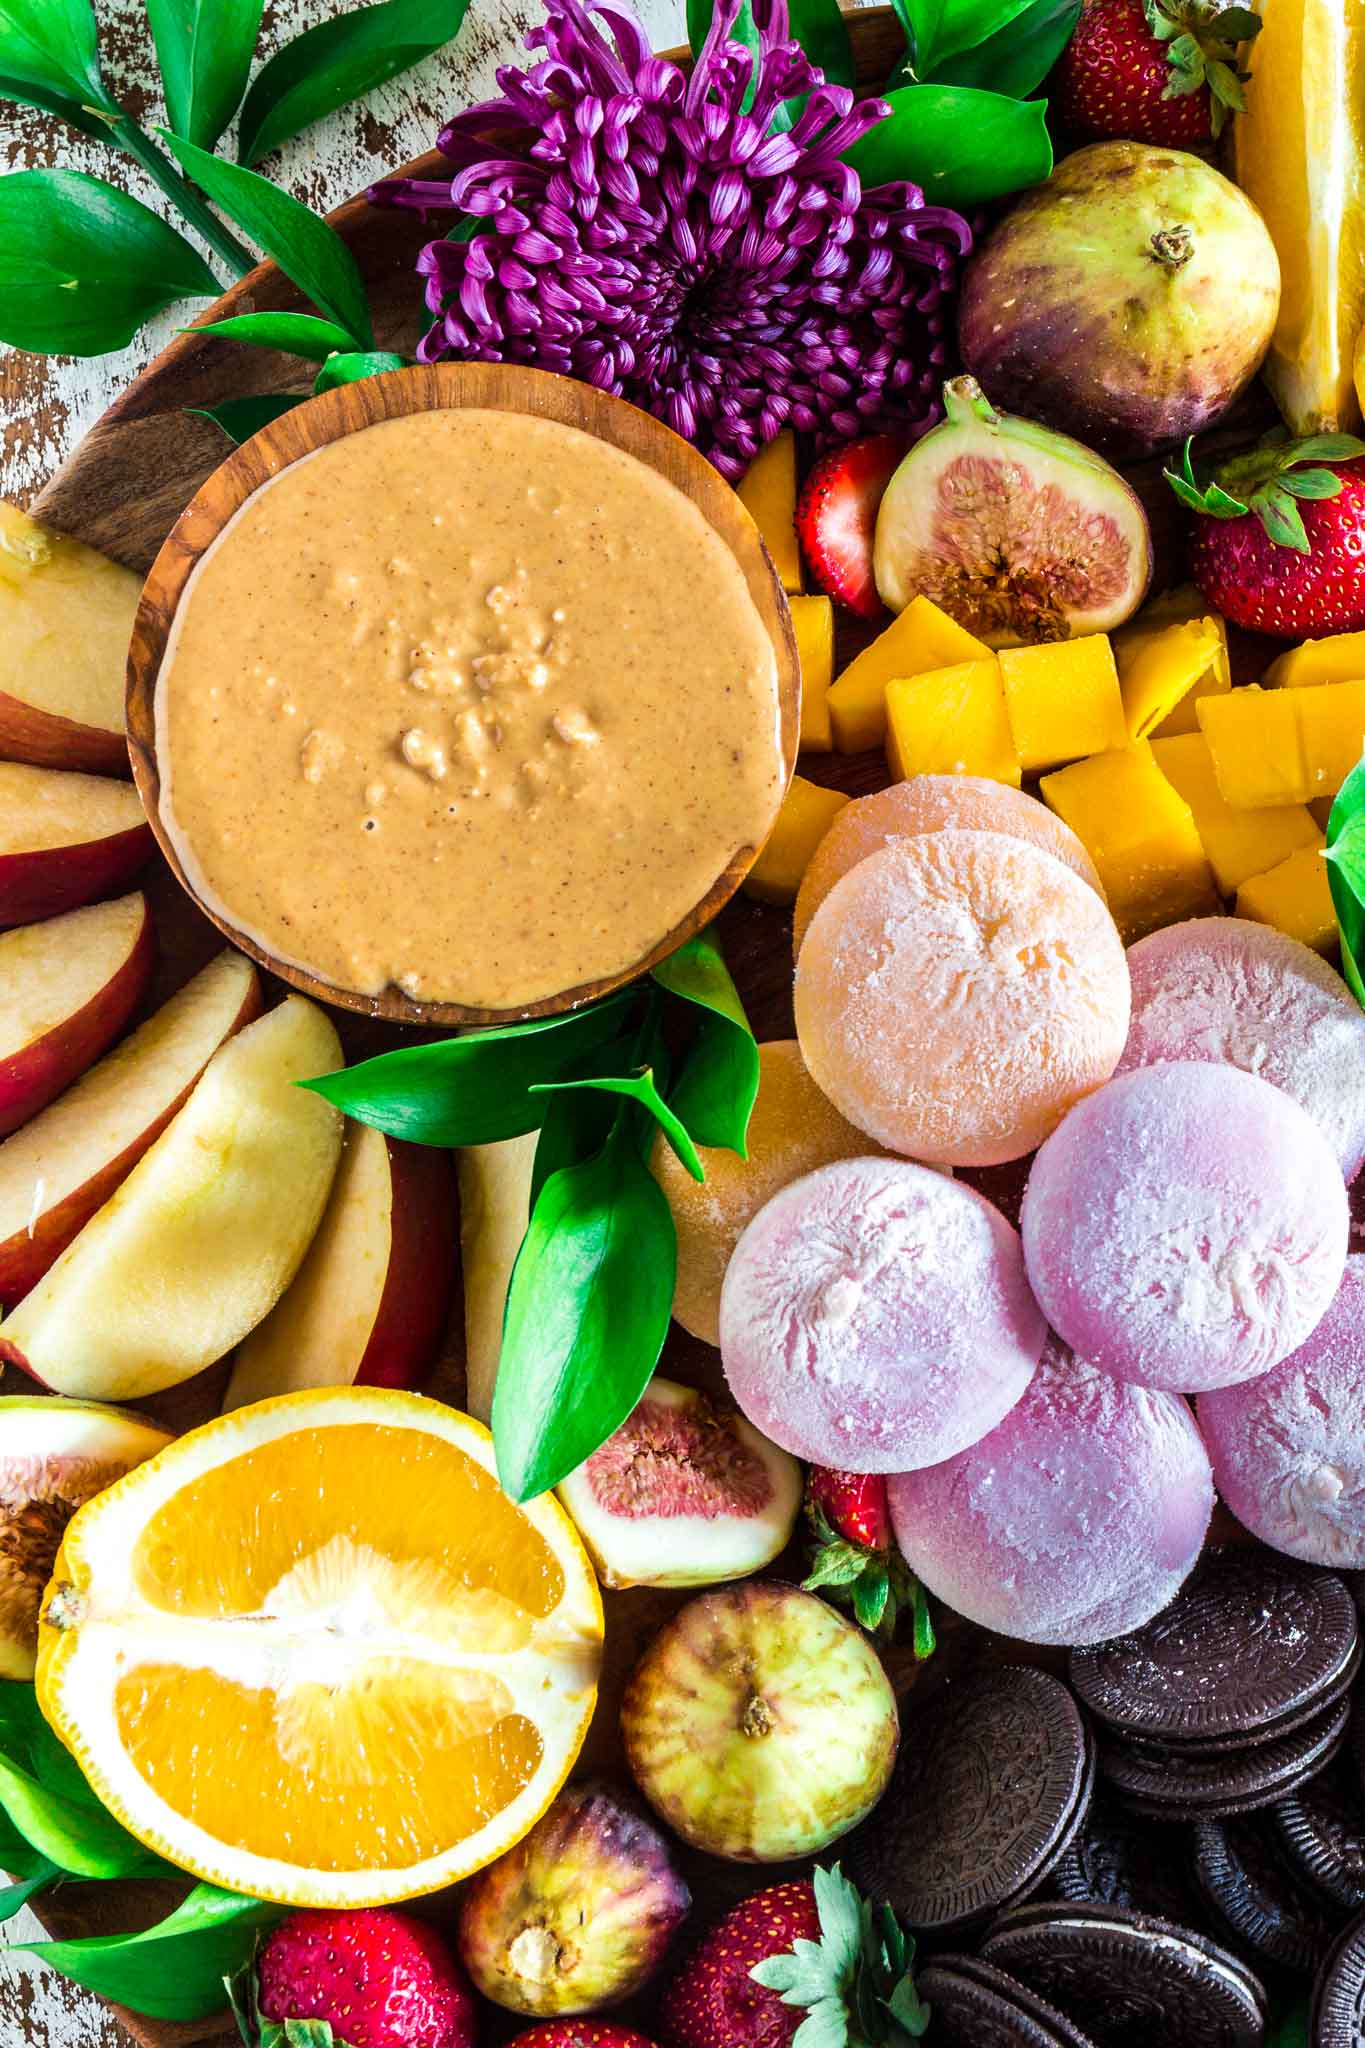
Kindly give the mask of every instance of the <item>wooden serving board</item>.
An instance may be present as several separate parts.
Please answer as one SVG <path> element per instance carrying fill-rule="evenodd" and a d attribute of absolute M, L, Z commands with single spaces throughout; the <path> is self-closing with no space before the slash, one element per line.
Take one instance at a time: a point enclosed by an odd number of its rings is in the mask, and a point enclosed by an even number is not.
<path fill-rule="evenodd" d="M 232 345 L 191 331 L 176 340 L 126 389 L 33 503 L 34 516 L 145 573 L 184 506 L 231 451 L 217 427 L 187 411 L 239 396 L 310 388 L 297 358 Z M 331 216 L 358 259 L 373 310 L 377 347 L 411 353 L 424 323 L 414 258 L 438 230 L 403 212 L 378 212 L 358 197 Z M 793 1036 L 790 916 L 740 895 L 720 918 L 727 955 L 759 1039 Z M 637 1590 L 607 1596 L 607 1647 L 600 1703 L 580 1769 L 615 1777 L 625 1775 L 617 1728 L 619 1697 L 643 1641 L 685 1596 Z M 162 956 L 149 1004 L 158 1003 L 193 974 L 223 943 L 158 858 L 144 880 L 153 905 Z M 43 1902 L 43 1917 L 54 1935 L 107 1934 L 150 1923 L 166 1911 L 175 1894 L 162 1885 L 66 1886 Z M 940 1650 L 922 1673 L 899 1647 L 887 1659 L 901 1702 L 917 1684 L 937 1685 L 976 1663 L 1007 1658 L 1059 1665 L 1060 1655 L 1015 1646 L 941 1615 Z M 684 1852 L 681 1859 L 695 1894 L 694 1923 L 701 1926 L 736 1899 L 785 1873 L 771 1867 L 731 1866 Z M 871 90 L 882 82 L 903 48 L 903 35 L 890 6 L 852 13 L 849 22 L 860 83 Z M 262 310 L 303 310 L 307 301 L 272 264 L 264 264 L 239 282 L 203 319 Z M 217 1413 L 227 1369 L 221 1367 L 143 1405 L 173 1428 L 190 1428 Z M 1158 553 L 1156 586 L 1178 579 L 1172 502 L 1155 462 L 1132 474 L 1151 511 Z M 858 796 L 886 785 L 889 777 L 880 752 L 860 757 L 804 757 L 802 774 Z M 213 2023 L 179 2026 L 119 2012 L 125 2027 L 147 2048 L 217 2048 L 237 2038 L 233 2029 Z M 670 1376 L 723 1392 L 718 1352 L 673 1327 L 660 1364 Z M 424 1034 L 335 1011 L 348 1057 L 353 1060 Z M 427 1390 L 460 1406 L 464 1394 L 462 1308 L 457 1298 L 446 1345 Z M 848 661 L 872 631 L 844 618 L 840 626 L 840 662 Z M 531 2022 L 492 2014 L 484 2036 L 490 2044 L 508 2040 Z M 418 176 L 440 177 L 445 161 L 433 153 L 408 168 Z M 799 1578 L 802 1558 L 796 1549 L 774 1569 Z M 648 2025 L 648 2000 L 621 2016 Z M 448 1896 L 425 1910 L 449 1920 Z"/>

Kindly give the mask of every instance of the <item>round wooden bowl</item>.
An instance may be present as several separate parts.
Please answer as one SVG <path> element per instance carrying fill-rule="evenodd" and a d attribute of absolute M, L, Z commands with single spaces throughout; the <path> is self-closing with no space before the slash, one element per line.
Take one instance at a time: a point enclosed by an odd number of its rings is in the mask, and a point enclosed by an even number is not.
<path fill-rule="evenodd" d="M 494 1024 L 560 1013 L 601 996 L 637 977 L 701 930 L 729 901 L 758 855 L 758 845 L 736 847 L 695 908 L 643 956 L 610 976 L 584 983 L 522 1008 L 495 1010 L 448 1001 L 418 1002 L 392 984 L 376 998 L 337 986 L 269 953 L 194 890 L 162 821 L 155 716 L 157 684 L 178 609 L 193 570 L 233 516 L 260 487 L 300 457 L 384 420 L 423 412 L 473 407 L 537 416 L 591 433 L 655 469 L 692 501 L 739 565 L 776 653 L 784 782 L 795 767 L 800 719 L 800 667 L 787 600 L 756 528 L 731 488 L 695 449 L 652 416 L 615 397 L 563 377 L 513 365 L 445 364 L 409 368 L 338 387 L 282 416 L 240 447 L 208 477 L 180 516 L 156 557 L 143 591 L 129 650 L 127 704 L 129 748 L 137 787 L 162 852 L 181 884 L 225 937 L 267 970 L 314 999 L 394 1023 L 451 1028 Z"/>

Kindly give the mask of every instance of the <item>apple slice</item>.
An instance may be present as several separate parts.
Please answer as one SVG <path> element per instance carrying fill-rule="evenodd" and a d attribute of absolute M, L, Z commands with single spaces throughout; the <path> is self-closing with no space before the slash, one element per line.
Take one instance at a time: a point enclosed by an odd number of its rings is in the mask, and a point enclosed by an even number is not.
<path fill-rule="evenodd" d="M 432 1364 L 445 1330 L 459 1254 L 453 1167 L 447 1152 L 394 1140 L 369 1127 L 351 1123 L 325 1215 L 295 1280 L 276 1308 L 240 1345 L 224 1403 L 225 1412 L 271 1396 L 311 1388 L 350 1384 L 414 1388 Z"/>
<path fill-rule="evenodd" d="M 527 1228 L 534 1159 L 540 1133 L 534 1131 L 519 1137 L 460 1149 L 456 1155 L 459 1193 L 466 1352 L 466 1408 L 479 1422 L 490 1423 L 500 1355 L 505 1308 L 512 1271 Z"/>
<path fill-rule="evenodd" d="M 155 935 L 146 899 L 137 893 L 0 934 L 0 1137 L 9 1133 L 47 1104 L 101 1055 L 123 1029 L 146 989 L 155 955 Z"/>
<path fill-rule="evenodd" d="M 0 1360 L 17 1365 L 56 1392 L 91 1399 L 134 1399 L 180 1384 L 221 1358 L 268 1314 L 293 1279 L 325 1209 L 341 1151 L 342 1117 L 322 1096 L 294 1084 L 338 1068 L 344 1061 L 335 1029 L 321 1007 L 294 995 L 240 1032 L 212 1058 L 180 1113 L 0 1329 Z"/>
<path fill-rule="evenodd" d="M 0 759 L 124 778 L 131 774 L 125 734 L 125 681 L 128 647 L 142 586 L 140 577 L 79 542 L 47 532 L 15 507 L 0 503 Z"/>
<path fill-rule="evenodd" d="M 204 1068 L 223 1042 L 260 1011 L 260 987 L 254 968 L 243 956 L 226 949 L 169 1001 L 50 1106 L 0 1145 L 0 1303 L 13 1304 L 35 1285 L 90 1218 L 118 1187 L 187 1097 Z"/>
<path fill-rule="evenodd" d="M 123 890 L 150 856 L 155 842 L 134 787 L 100 777 L 0 760 L 0 929 L 35 922 Z"/>

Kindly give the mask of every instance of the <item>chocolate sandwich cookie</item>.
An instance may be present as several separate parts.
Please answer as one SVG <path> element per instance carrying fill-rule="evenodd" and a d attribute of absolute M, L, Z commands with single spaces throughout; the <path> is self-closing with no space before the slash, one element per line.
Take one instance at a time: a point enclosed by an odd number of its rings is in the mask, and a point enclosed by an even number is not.
<path fill-rule="evenodd" d="M 1358 1639 L 1346 1664 L 1336 1677 L 1306 1705 L 1259 1728 L 1184 1740 L 1162 1737 L 1162 1746 L 1171 1752 L 1210 1757 L 1234 1752 L 1239 1753 L 1297 1732 L 1314 1721 L 1347 1697 L 1359 1675 L 1365 1645 Z"/>
<path fill-rule="evenodd" d="M 932 2037 L 946 2048 L 1095 2048 L 1071 2022 L 1006 1974 L 972 1959 L 943 1955 L 916 1972 L 918 1990 L 931 2009 Z"/>
<path fill-rule="evenodd" d="M 1079 1830 L 1093 1789 L 1093 1748 L 1085 1720 L 1064 1682 L 1036 1669 L 1002 1667 L 951 1685 L 916 1722 L 914 1741 L 905 1743 L 890 1786 L 872 1820 L 852 1838 L 844 1861 L 855 1881 L 918 1930 L 944 1929 L 976 1921 L 1034 1891 Z"/>
<path fill-rule="evenodd" d="M 1307 1975 L 1314 1971 L 1333 1938 L 1339 1919 L 1287 1863 L 1275 1825 L 1267 1813 L 1199 1822 L 1195 1828 L 1193 1868 L 1203 1894 L 1237 1941 L 1267 1964 Z"/>
<path fill-rule="evenodd" d="M 1187 1874 L 1190 1849 L 1190 1828 L 1178 1822 L 1157 1822 L 1131 1813 L 1101 1786 L 1076 1837 L 1049 1875 L 1048 1889 L 1066 1901 L 1109 1904 L 1201 1928 L 1207 1916 L 1201 1898 Z"/>
<path fill-rule="evenodd" d="M 1309 1781 L 1343 1750 L 1350 1717 L 1349 1702 L 1342 1702 L 1292 1735 L 1245 1749 L 1212 1756 L 1175 1751 L 1151 1744 L 1118 1742 L 1101 1745 L 1101 1770 L 1111 1789 L 1134 1813 L 1155 1819 L 1223 1817 L 1257 1811 Z"/>
<path fill-rule="evenodd" d="M 1303 1786 L 1277 1801 L 1270 1811 L 1289 1861 L 1303 1876 L 1338 1906 L 1351 1911 L 1365 1910 L 1365 1803 L 1348 1764 L 1340 1759 Z"/>
<path fill-rule="evenodd" d="M 1100 1905 L 1062 1906 L 1033 1903 L 1012 1910 L 991 1929 L 982 1947 L 983 1958 L 1030 1985 L 1090 2035 L 1099 2048 L 1153 2048 L 1153 2043 L 1179 2043 L 1181 2048 L 1262 2048 L 1266 2014 L 1265 1991 L 1251 1970 L 1221 1946 L 1175 1924 Z"/>
<path fill-rule="evenodd" d="M 1170 1744 L 1204 1744 L 1263 1732 L 1277 1736 L 1308 1708 L 1322 1708 L 1336 1697 L 1358 1654 L 1359 1626 L 1354 1599 L 1338 1576 L 1259 1551 L 1210 1553 L 1173 1602 L 1147 1626 L 1110 1642 L 1071 1652 L 1070 1679 L 1081 1700 L 1108 1726 L 1127 1735 Z"/>
<path fill-rule="evenodd" d="M 1308 2035 L 1309 2048 L 1365 2048 L 1365 1914 L 1352 1919 L 1324 1959 L 1313 1988 Z"/>
<path fill-rule="evenodd" d="M 1309 1780 L 1343 1748 L 1350 1719 L 1350 1702 L 1343 1701 L 1293 1734 L 1243 1750 L 1210 1756 L 1172 1751 L 1154 1744 L 1131 1742 L 1101 1742 L 1100 1772 L 1118 1796 L 1136 1812 L 1156 1817 L 1218 1817 L 1248 1812 L 1267 1805 Z"/>

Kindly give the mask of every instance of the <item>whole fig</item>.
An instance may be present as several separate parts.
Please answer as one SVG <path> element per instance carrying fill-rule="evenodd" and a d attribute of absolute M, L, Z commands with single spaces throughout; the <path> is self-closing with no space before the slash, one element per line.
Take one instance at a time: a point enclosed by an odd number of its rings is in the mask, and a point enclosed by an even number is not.
<path fill-rule="evenodd" d="M 585 1782 L 565 1787 L 524 1840 L 473 1878 L 462 1895 L 458 1939 L 461 1956 L 478 1989 L 490 2000 L 512 2011 L 539 2017 L 590 2012 L 626 1999 L 656 1971 L 691 1905 L 690 1892 L 676 1871 L 663 1834 L 606 1786 Z"/>
<path fill-rule="evenodd" d="M 1144 455 L 1198 433 L 1223 413 L 1260 368 L 1276 323 L 1280 297 L 1280 264 L 1261 213 L 1236 186 L 1200 158 L 1182 151 L 1113 140 L 1081 149 L 1063 160 L 1050 179 L 1019 199 L 985 242 L 967 272 L 960 301 L 959 334 L 962 358 L 992 401 L 1069 433 L 1110 456 Z"/>

